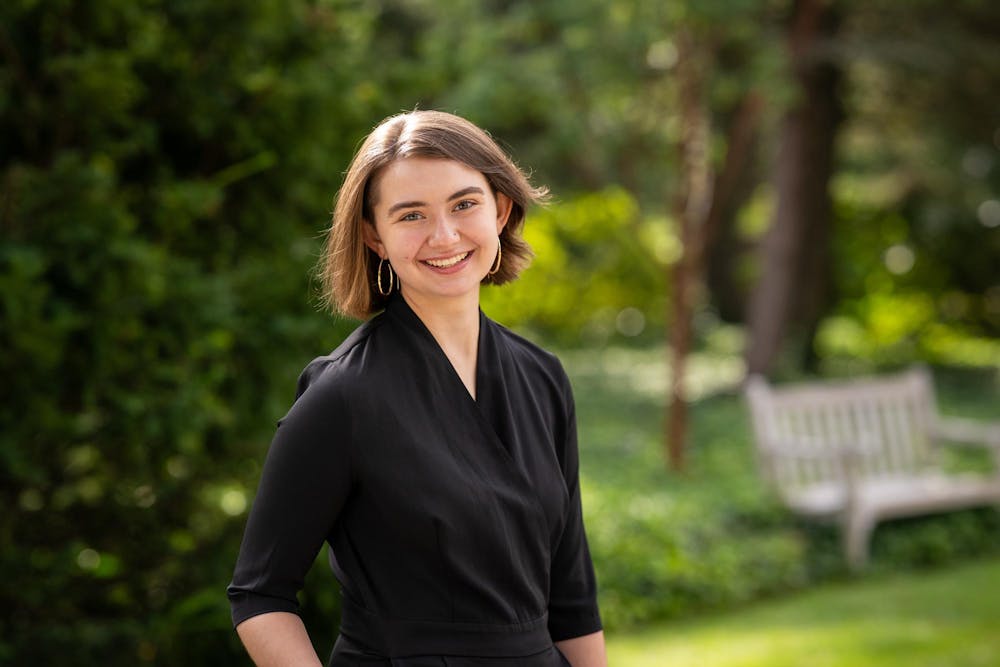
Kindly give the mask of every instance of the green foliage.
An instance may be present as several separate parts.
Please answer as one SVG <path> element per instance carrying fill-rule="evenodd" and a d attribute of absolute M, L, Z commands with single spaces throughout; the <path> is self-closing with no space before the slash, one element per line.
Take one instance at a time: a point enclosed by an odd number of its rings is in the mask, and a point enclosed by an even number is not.
<path fill-rule="evenodd" d="M 993 274 L 986 267 L 1000 251 L 999 236 L 975 220 L 938 221 L 941 228 L 936 231 L 899 213 L 888 213 L 859 201 L 842 203 L 840 226 L 835 241 L 835 253 L 847 260 L 837 264 L 835 275 L 841 297 L 835 312 L 822 324 L 817 337 L 816 346 L 830 368 L 847 365 L 899 366 L 919 359 L 932 363 L 977 367 L 997 366 L 1000 353 L 998 308 Z M 965 249 L 965 261 L 953 254 L 959 245 Z"/>
<path fill-rule="evenodd" d="M 637 202 L 623 189 L 611 188 L 558 202 L 545 209 L 529 213 L 524 236 L 534 249 L 535 259 L 531 267 L 512 285 L 483 291 L 483 309 L 500 322 L 532 331 L 567 345 L 593 344 L 602 345 L 614 338 L 655 340 L 662 326 L 665 303 L 662 284 L 666 266 L 654 254 L 659 247 L 675 248 L 680 244 L 662 222 L 641 219 Z"/>
<path fill-rule="evenodd" d="M 574 383 L 580 426 L 584 505 L 590 544 L 598 574 L 602 611 L 606 624 L 612 632 L 665 618 L 683 618 L 708 609 L 721 609 L 847 576 L 838 529 L 832 524 L 805 523 L 795 518 L 767 491 L 757 472 L 746 412 L 740 396 L 719 394 L 693 405 L 690 462 L 684 474 L 668 474 L 663 468 L 659 430 L 663 392 L 667 384 L 665 364 L 645 352 L 604 350 L 563 354 Z M 943 565 L 983 554 L 1000 553 L 1000 512 L 987 508 L 882 523 L 873 534 L 873 572 Z M 997 398 L 996 379 L 986 373 L 939 371 L 937 377 L 944 412 L 989 418 Z M 661 377 L 657 385 L 649 377 Z"/>
<path fill-rule="evenodd" d="M 580 414 L 585 506 L 590 543 L 600 583 L 602 614 L 610 630 L 642 624 L 652 619 L 681 617 L 697 610 L 720 607 L 800 587 L 812 581 L 808 557 L 809 539 L 781 510 L 756 479 L 740 403 L 735 398 L 715 399 L 696 407 L 691 466 L 687 476 L 665 474 L 658 438 L 659 400 L 609 382 L 607 378 L 580 374 L 571 366 Z M 616 363 L 617 373 L 636 372 L 625 356 Z"/>
<path fill-rule="evenodd" d="M 485 290 L 484 308 L 498 319 L 569 346 L 655 341 L 664 327 L 666 267 L 681 255 L 676 235 L 662 212 L 676 182 L 675 34 L 683 23 L 719 48 L 710 100 L 720 127 L 746 89 L 759 89 L 780 108 L 791 99 L 780 38 L 783 2 L 640 3 L 618 0 L 484 2 L 237 0 L 46 2 L 14 0 L 0 4 L 0 420 L 1 568 L 0 662 L 80 665 L 230 663 L 240 654 L 223 593 L 273 422 L 289 405 L 297 372 L 310 358 L 333 347 L 354 324 L 318 314 L 309 279 L 334 190 L 357 142 L 378 118 L 417 105 L 457 111 L 485 125 L 560 196 L 550 209 L 531 212 L 526 234 L 538 253 L 534 267 L 509 289 Z M 858 52 L 877 55 L 854 72 L 851 109 L 861 120 L 849 134 L 843 167 L 854 175 L 834 188 L 842 211 L 836 249 L 841 305 L 826 326 L 822 351 L 832 361 L 897 364 L 915 357 L 977 365 L 996 357 L 995 219 L 997 180 L 992 92 L 996 90 L 989 3 L 959 2 L 958 12 L 921 1 L 917 20 L 895 3 L 851 3 L 853 35 L 880 36 L 903 15 L 910 44 L 941 18 L 948 62 L 904 55 L 879 36 Z M 738 405 L 728 398 L 699 406 L 690 479 L 662 475 L 657 444 L 662 393 L 614 394 L 605 375 L 583 383 L 580 398 L 587 499 L 607 618 L 613 627 L 773 593 L 839 572 L 829 533 L 792 524 L 761 491 L 754 479 Z M 969 515 L 877 534 L 875 558 L 892 562 L 936 562 L 989 546 L 990 514 Z M 302 595 L 309 628 L 332 628 L 316 645 L 328 649 L 336 614 L 335 585 L 321 557 Z M 885 96 L 913 83 L 914 113 Z M 974 393 L 960 397 L 962 406 L 990 413 Z M 726 149 L 717 138 L 709 149 L 717 162 Z M 880 144 L 885 128 L 908 128 Z"/>
<path fill-rule="evenodd" d="M 344 162 L 373 113 L 330 85 L 352 73 L 367 44 L 351 37 L 367 20 L 361 11 L 344 8 L 334 20 L 304 3 L 6 3 L 1 11 L 5 57 L 0 76 L 5 82 L 0 124 L 3 243 L 0 247 L 0 370 L 5 378 L 0 413 L 1 497 L 7 510 L 0 519 L 4 599 L 11 600 L 0 624 L 0 653 L 25 663 L 50 664 L 72 655 L 74 664 L 228 662 L 238 649 L 224 596 L 248 500 L 274 419 L 288 406 L 296 373 L 310 357 L 332 347 L 350 325 L 332 325 L 310 304 L 308 275 L 317 253 L 317 234 L 337 181 L 327 165 Z"/>
<path fill-rule="evenodd" d="M 870 365 L 897 365 L 919 359 L 935 363 L 995 367 L 1000 356 L 1000 289 L 997 284 L 996 258 L 1000 253 L 1000 220 L 997 117 L 995 111 L 1000 57 L 992 46 L 994 27 L 1000 17 L 995 3 L 961 2 L 949 7 L 922 1 L 903 5 L 893 2 L 854 3 L 847 10 L 840 52 L 851 78 L 844 97 L 850 114 L 841 142 L 842 168 L 832 187 L 838 208 L 834 242 L 835 280 L 838 302 L 819 335 L 818 350 L 830 367 L 849 368 L 858 361 Z"/>
<path fill-rule="evenodd" d="M 996 551 L 997 545 L 996 535 L 1000 532 L 1000 512 L 987 508 L 946 515 L 896 521 L 878 527 L 874 542 L 874 556 L 884 562 L 912 567 L 939 566 L 960 557 Z"/>

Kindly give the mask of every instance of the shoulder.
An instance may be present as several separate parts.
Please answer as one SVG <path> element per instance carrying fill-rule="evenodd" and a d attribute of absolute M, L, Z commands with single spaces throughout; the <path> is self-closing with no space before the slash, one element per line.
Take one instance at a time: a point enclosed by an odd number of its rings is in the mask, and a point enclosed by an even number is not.
<path fill-rule="evenodd" d="M 382 318 L 377 316 L 362 324 L 329 354 L 317 357 L 308 363 L 299 375 L 294 403 L 286 418 L 296 411 L 308 410 L 309 407 L 318 405 L 327 410 L 340 403 L 349 395 L 349 391 L 358 387 L 357 379 L 364 374 L 365 352 L 371 341 L 373 336 L 382 324 Z"/>
<path fill-rule="evenodd" d="M 502 325 L 486 318 L 487 325 L 490 326 L 499 344 L 510 356 L 510 360 L 523 372 L 536 382 L 542 382 L 563 395 L 564 399 L 572 401 L 570 382 L 561 361 L 556 355 Z"/>
<path fill-rule="evenodd" d="M 372 333 L 378 326 L 377 318 L 362 324 L 356 329 L 336 348 L 328 354 L 314 358 L 303 370 L 299 378 L 297 390 L 297 397 L 301 396 L 306 390 L 324 380 L 328 381 L 344 371 L 350 369 L 353 358 L 357 356 L 357 352 L 366 345 Z"/>

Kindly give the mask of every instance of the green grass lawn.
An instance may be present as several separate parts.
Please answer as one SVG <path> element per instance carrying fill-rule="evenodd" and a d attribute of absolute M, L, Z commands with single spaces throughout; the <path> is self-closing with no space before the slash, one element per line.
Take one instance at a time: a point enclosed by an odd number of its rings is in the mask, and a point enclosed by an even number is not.
<path fill-rule="evenodd" d="M 734 354 L 698 354 L 690 361 L 692 402 L 686 468 L 682 473 L 665 470 L 662 439 L 664 406 L 669 377 L 664 349 L 575 350 L 561 355 L 572 380 L 577 403 L 581 456 L 581 482 L 588 535 L 598 579 L 602 613 L 610 632 L 639 628 L 647 624 L 732 608 L 760 599 L 797 594 L 823 583 L 846 577 L 837 527 L 799 521 L 780 505 L 758 476 L 747 412 L 737 388 L 743 369 Z M 865 576 L 877 579 L 890 573 L 930 569 L 1000 555 L 1000 512 L 987 508 L 881 523 L 873 535 L 871 568 Z M 1000 419 L 1000 380 L 995 371 L 934 369 L 942 412 L 974 418 Z M 990 466 L 986 455 L 967 462 L 971 467 Z"/>
<path fill-rule="evenodd" d="M 852 667 L 874 665 L 881 667 L 983 667 L 1000 665 L 1000 559 L 968 563 L 934 571 L 913 571 L 824 586 L 780 600 L 759 602 L 731 612 L 697 620 L 666 622 L 632 634 L 608 634 L 611 667 L 662 667 L 666 666 L 725 667 Z"/>

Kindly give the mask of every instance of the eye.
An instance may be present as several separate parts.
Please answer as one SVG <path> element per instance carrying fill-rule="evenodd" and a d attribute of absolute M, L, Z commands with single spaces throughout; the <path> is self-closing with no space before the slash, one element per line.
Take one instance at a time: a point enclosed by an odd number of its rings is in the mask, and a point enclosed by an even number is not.
<path fill-rule="evenodd" d="M 420 213 L 415 211 L 407 213 L 400 218 L 400 221 L 414 221 L 418 220 L 422 217 Z"/>
<path fill-rule="evenodd" d="M 459 210 L 467 210 L 475 206 L 477 202 L 470 200 L 463 200 L 457 203 L 454 209 Z"/>

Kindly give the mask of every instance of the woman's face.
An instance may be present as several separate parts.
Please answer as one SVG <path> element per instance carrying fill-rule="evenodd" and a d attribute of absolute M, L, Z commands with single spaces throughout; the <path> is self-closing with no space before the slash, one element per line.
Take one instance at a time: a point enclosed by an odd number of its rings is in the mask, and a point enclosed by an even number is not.
<path fill-rule="evenodd" d="M 372 209 L 374 225 L 364 225 L 365 242 L 377 254 L 390 262 L 399 279 L 404 296 L 411 304 L 426 307 L 439 307 L 465 300 L 478 302 L 480 284 L 494 263 L 498 249 L 498 237 L 511 211 L 511 200 L 502 194 L 494 195 L 484 175 L 462 163 L 453 160 L 413 157 L 398 160 L 383 168 L 375 183 L 375 200 Z"/>

